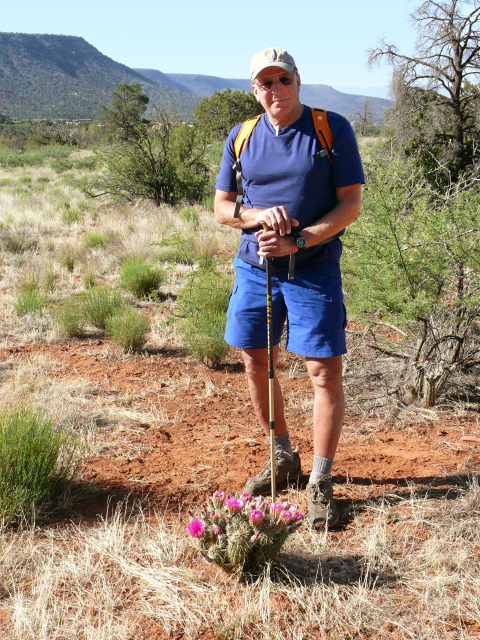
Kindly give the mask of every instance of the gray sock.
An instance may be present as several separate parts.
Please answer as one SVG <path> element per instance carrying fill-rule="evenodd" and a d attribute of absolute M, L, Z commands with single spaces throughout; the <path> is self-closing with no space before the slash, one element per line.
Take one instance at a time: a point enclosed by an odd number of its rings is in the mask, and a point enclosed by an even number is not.
<path fill-rule="evenodd" d="M 310 483 L 315 483 L 321 480 L 323 476 L 330 474 L 332 470 L 333 464 L 333 460 L 316 456 L 314 456 L 313 468 L 309 480 Z"/>
<path fill-rule="evenodd" d="M 274 437 L 275 449 L 276 451 L 280 450 L 284 453 L 289 457 L 290 461 L 293 461 L 294 457 L 294 454 L 290 439 L 288 431 L 287 433 Z M 268 439 L 270 443 L 270 438 L 268 438 Z"/>

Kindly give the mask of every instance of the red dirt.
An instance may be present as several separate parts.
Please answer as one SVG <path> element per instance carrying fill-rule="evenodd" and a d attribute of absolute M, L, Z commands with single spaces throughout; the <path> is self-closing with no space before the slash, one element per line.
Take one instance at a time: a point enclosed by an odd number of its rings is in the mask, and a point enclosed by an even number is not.
<path fill-rule="evenodd" d="M 109 425 L 98 439 L 104 446 L 101 455 L 90 460 L 83 472 L 84 480 L 97 486 L 103 497 L 83 515 L 94 516 L 102 511 L 108 497 L 120 498 L 126 495 L 147 499 L 150 504 L 178 514 L 178 509 L 196 508 L 203 499 L 219 488 L 228 492 L 241 491 L 248 478 L 257 472 L 269 455 L 269 449 L 254 417 L 238 352 L 232 350 L 229 364 L 219 371 L 189 361 L 181 352 L 168 351 L 119 358 L 116 349 L 108 339 L 65 342 L 61 344 L 17 347 L 0 352 L 0 358 L 22 358 L 39 352 L 60 365 L 55 375 L 59 378 L 88 380 L 97 397 L 112 400 L 127 409 L 149 412 L 154 418 L 146 424 L 123 418 L 121 424 Z M 335 492 L 342 515 L 340 530 L 348 521 L 352 505 L 388 493 L 408 493 L 411 485 L 417 488 L 448 487 L 456 476 L 476 467 L 480 443 L 462 440 L 462 436 L 480 435 L 475 416 L 450 417 L 442 412 L 440 420 L 430 423 L 412 422 L 401 427 L 349 417 L 347 412 L 346 424 L 336 457 L 334 472 Z M 284 352 L 277 369 L 285 394 L 293 444 L 299 446 L 304 473 L 309 473 L 313 457 L 310 411 L 300 409 L 288 400 L 293 394 L 311 398 L 310 382 L 306 376 L 291 378 L 288 373 L 295 362 L 301 367 L 301 359 Z"/>

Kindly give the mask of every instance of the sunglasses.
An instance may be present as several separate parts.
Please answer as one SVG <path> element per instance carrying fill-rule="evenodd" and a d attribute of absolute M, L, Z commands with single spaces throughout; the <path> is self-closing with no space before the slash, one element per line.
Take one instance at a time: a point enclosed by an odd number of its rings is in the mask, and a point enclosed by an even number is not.
<path fill-rule="evenodd" d="M 271 91 L 273 87 L 276 79 L 282 86 L 291 86 L 295 79 L 295 73 L 286 71 L 285 72 L 278 74 L 271 75 L 256 79 L 255 84 L 263 91 Z"/>

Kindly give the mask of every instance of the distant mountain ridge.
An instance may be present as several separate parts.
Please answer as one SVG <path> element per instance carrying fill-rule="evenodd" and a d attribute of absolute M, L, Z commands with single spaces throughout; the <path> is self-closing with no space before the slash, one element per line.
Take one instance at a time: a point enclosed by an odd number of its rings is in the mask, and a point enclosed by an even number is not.
<path fill-rule="evenodd" d="M 321 84 L 315 85 L 302 83 L 300 95 L 301 101 L 311 106 L 316 106 L 340 113 L 346 117 L 352 119 L 355 113 L 362 111 L 363 102 L 367 99 L 371 101 L 371 106 L 375 122 L 381 122 L 384 111 L 393 104 L 390 100 L 375 97 L 353 94 L 349 94 L 339 91 L 328 85 Z M 214 76 L 187 74 L 177 74 L 170 73 L 161 75 L 166 77 L 172 82 L 171 86 L 180 87 L 184 90 L 201 97 L 211 97 L 215 91 L 221 92 L 227 89 L 251 91 L 251 84 L 249 79 L 227 79 Z M 147 69 L 135 69 L 139 72 L 156 80 L 158 72 L 153 72 Z"/>
<path fill-rule="evenodd" d="M 6 33 L 0 33 L 0 112 L 15 118 L 48 118 L 52 119 L 101 118 L 100 104 L 109 105 L 114 91 L 118 83 L 140 83 L 143 90 L 155 104 L 161 105 L 168 109 L 175 109 L 181 118 L 192 119 L 200 98 L 187 91 L 181 91 L 173 86 L 161 83 L 107 57 L 81 37 L 57 35 Z"/>

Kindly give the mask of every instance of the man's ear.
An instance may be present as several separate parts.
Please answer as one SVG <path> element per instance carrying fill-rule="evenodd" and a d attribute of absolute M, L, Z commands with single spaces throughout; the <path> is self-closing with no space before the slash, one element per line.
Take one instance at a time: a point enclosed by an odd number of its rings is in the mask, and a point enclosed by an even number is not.
<path fill-rule="evenodd" d="M 258 94 L 258 86 L 256 84 L 252 84 L 252 90 L 255 97 L 258 102 L 260 102 Z"/>

